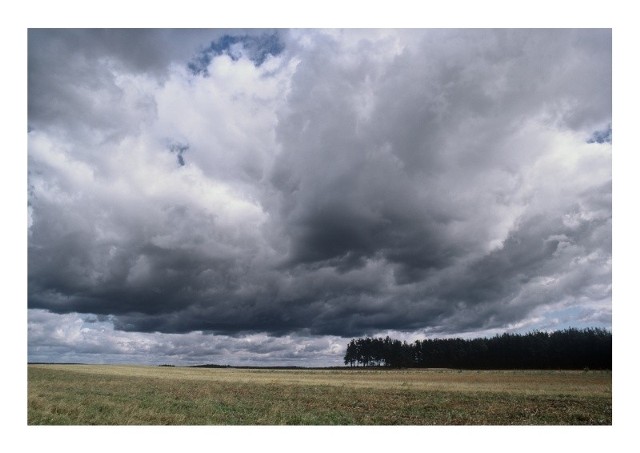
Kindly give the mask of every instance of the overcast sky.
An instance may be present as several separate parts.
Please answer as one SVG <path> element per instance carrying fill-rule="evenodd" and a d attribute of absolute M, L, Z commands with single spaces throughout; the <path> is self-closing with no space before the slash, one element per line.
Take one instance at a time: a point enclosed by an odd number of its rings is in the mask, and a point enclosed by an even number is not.
<path fill-rule="evenodd" d="M 454 336 L 470 337 L 571 327 L 611 327 L 611 30 L 588 30 L 43 30 L 31 29 L 28 35 L 28 359 L 34 361 L 157 363 L 189 364 L 340 365 L 349 338 L 367 335 L 388 335 L 402 339 Z"/>

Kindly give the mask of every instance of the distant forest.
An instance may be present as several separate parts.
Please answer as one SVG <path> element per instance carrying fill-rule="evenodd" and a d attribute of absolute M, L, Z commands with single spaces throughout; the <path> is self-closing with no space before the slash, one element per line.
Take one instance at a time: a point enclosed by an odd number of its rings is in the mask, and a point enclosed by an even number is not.
<path fill-rule="evenodd" d="M 407 368 L 412 367 L 431 368 L 480 369 L 612 369 L 612 334 L 608 330 L 596 328 L 580 329 L 571 328 L 550 333 L 537 331 L 525 334 L 512 334 L 506 333 L 489 338 L 463 339 L 424 339 L 409 343 L 389 338 L 364 338 L 352 339 L 348 345 L 343 364 L 353 366 Z"/>

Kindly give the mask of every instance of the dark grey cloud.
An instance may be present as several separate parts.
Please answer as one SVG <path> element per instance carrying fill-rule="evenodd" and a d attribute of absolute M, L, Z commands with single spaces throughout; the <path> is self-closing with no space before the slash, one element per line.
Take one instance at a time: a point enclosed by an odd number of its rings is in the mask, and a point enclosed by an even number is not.
<path fill-rule="evenodd" d="M 99 316 L 120 335 L 187 335 L 239 338 L 260 333 L 281 346 L 276 337 L 335 338 L 392 331 L 426 335 L 583 325 L 611 326 L 611 30 L 293 30 L 287 31 L 31 30 L 29 37 L 29 308 L 48 323 L 76 313 Z M 262 354 L 254 347 L 247 357 Z"/>
<path fill-rule="evenodd" d="M 28 37 L 28 104 L 29 124 L 31 128 L 50 127 L 57 125 L 67 133 L 73 133 L 82 124 L 106 134 L 126 133 L 129 129 L 122 130 L 122 116 L 129 117 L 137 123 L 132 117 L 134 106 L 123 104 L 124 90 L 115 80 L 117 71 L 127 72 L 158 77 L 166 73 L 167 67 L 174 59 L 187 58 L 196 51 L 193 32 L 178 34 L 172 31 L 123 29 L 30 29 Z M 135 104 L 153 104 L 153 98 L 142 96 Z M 74 128 L 69 128 L 69 124 L 75 124 Z"/>
<path fill-rule="evenodd" d="M 166 80 L 171 64 L 184 65 L 204 51 L 208 42 L 215 42 L 227 35 L 225 30 L 190 29 L 186 30 L 152 29 L 30 29 L 28 36 L 28 103 L 29 127 L 34 128 L 57 126 L 67 134 L 84 132 L 85 136 L 100 132 L 99 137 L 103 140 L 136 132 L 144 121 L 152 120 L 155 115 L 155 102 L 153 94 L 140 91 L 133 97 L 129 96 L 127 88 L 118 78 L 124 74 L 131 74 L 140 79 L 149 79 L 161 83 Z M 253 39 L 254 31 L 244 33 L 247 39 Z"/>
<path fill-rule="evenodd" d="M 467 32 L 431 31 L 413 36 L 403 53 L 393 55 L 382 69 L 370 60 L 380 57 L 367 41 L 359 41 L 349 58 L 336 63 L 334 54 L 339 53 L 340 39 L 322 41 L 298 67 L 289 99 L 290 113 L 281 120 L 278 131 L 285 151 L 276 162 L 274 181 L 285 197 L 283 216 L 293 238 L 293 259 L 302 262 L 329 259 L 348 259 L 357 264 L 362 257 L 382 256 L 413 271 L 447 267 L 455 257 L 465 255 L 482 244 L 482 228 L 491 227 L 487 218 L 478 223 L 479 210 L 493 209 L 499 196 L 505 200 L 518 182 L 519 172 L 546 151 L 515 147 L 511 140 L 529 120 L 548 113 L 549 104 L 578 104 L 574 82 L 563 74 L 556 81 L 558 69 L 544 60 L 559 62 L 576 58 L 574 42 L 582 43 L 580 32 L 548 31 L 529 33 L 510 31 L 473 31 Z M 453 226 L 467 223 L 480 231 L 452 238 Z M 609 110 L 607 102 L 592 113 L 596 124 L 606 120 Z M 371 97 L 369 111 L 363 114 L 357 98 Z M 603 91 L 611 81 L 606 76 L 598 80 Z M 561 113 L 566 116 L 575 115 L 573 109 Z M 548 85 L 561 85 L 552 92 Z"/>

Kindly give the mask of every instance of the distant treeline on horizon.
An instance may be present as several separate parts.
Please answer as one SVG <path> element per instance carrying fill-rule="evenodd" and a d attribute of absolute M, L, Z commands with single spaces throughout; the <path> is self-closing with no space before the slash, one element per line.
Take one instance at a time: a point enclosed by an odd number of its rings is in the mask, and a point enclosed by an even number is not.
<path fill-rule="evenodd" d="M 612 369 L 612 333 L 606 329 L 594 328 L 580 329 L 571 328 L 548 333 L 536 331 L 525 334 L 516 334 L 506 333 L 489 338 L 461 339 L 461 338 L 416 340 L 413 344 L 389 338 L 363 338 L 353 339 L 349 342 L 344 359 L 344 364 L 350 366 L 413 367 L 428 368 L 485 369 Z"/>

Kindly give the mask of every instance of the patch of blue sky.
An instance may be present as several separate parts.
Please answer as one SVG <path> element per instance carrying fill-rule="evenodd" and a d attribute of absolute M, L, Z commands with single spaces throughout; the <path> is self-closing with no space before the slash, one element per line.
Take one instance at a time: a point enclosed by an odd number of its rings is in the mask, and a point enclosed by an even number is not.
<path fill-rule="evenodd" d="M 272 32 L 259 35 L 225 35 L 216 41 L 211 42 L 209 46 L 202 51 L 192 61 L 188 63 L 188 67 L 194 75 L 199 75 L 208 76 L 208 67 L 212 60 L 216 57 L 224 54 L 229 56 L 232 60 L 236 61 L 244 55 L 248 57 L 257 66 L 262 65 L 269 55 L 276 56 L 282 52 L 285 47 L 277 32 Z"/>
<path fill-rule="evenodd" d="M 580 329 L 589 328 L 597 328 L 610 329 L 611 323 L 610 312 L 605 311 L 598 316 L 593 316 L 592 312 L 584 307 L 576 306 L 562 308 L 546 313 L 545 320 L 537 327 L 541 330 L 549 331 L 556 330 L 561 330 L 571 328 L 576 328 Z"/>
<path fill-rule="evenodd" d="M 170 143 L 169 145 L 169 149 L 171 153 L 175 153 L 177 156 L 178 165 L 183 166 L 185 165 L 185 161 L 183 155 L 183 153 L 187 151 L 189 148 L 189 144 L 177 143 Z"/>
<path fill-rule="evenodd" d="M 603 130 L 593 132 L 592 136 L 587 140 L 587 143 L 600 143 L 598 144 L 607 143 L 612 143 L 612 128 L 610 123 L 607 128 Z"/>

